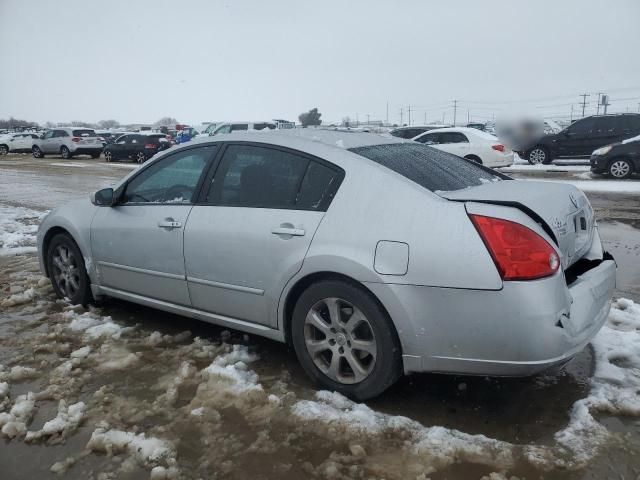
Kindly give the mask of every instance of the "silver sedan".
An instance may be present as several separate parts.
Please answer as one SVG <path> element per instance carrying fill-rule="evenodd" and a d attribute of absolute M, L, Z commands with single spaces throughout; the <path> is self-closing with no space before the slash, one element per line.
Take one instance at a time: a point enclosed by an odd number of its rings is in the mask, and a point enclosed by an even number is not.
<path fill-rule="evenodd" d="M 300 130 L 295 131 L 220 135 L 167 150 L 123 179 L 116 187 L 98 191 L 90 198 L 58 207 L 42 221 L 37 238 L 41 267 L 59 296 L 83 304 L 105 297 L 119 298 L 292 344 L 305 371 L 317 384 L 360 400 L 374 397 L 394 383 L 403 373 L 426 372 L 514 376 L 529 375 L 568 361 L 587 344 L 605 322 L 615 281 L 616 264 L 601 246 L 593 211 L 586 197 L 571 185 L 513 180 L 490 169 L 417 143 L 377 134 Z"/>

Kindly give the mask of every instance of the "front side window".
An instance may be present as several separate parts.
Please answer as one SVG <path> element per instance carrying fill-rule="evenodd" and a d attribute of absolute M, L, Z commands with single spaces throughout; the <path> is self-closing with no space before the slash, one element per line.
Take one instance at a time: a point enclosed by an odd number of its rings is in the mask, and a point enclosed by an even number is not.
<path fill-rule="evenodd" d="M 230 131 L 247 131 L 248 129 L 248 124 L 232 124 L 231 127 Z"/>
<path fill-rule="evenodd" d="M 416 139 L 416 141 L 421 143 L 435 145 L 433 144 L 438 144 L 438 135 L 440 134 L 434 133 L 430 133 L 432 134 L 427 134 L 420 137 Z"/>
<path fill-rule="evenodd" d="M 68 136 L 66 132 L 67 131 L 61 130 L 57 130 L 55 131 L 53 136 L 57 138 L 61 137 L 65 137 Z"/>
<path fill-rule="evenodd" d="M 226 124 L 219 127 L 214 131 L 214 135 L 217 134 L 225 134 L 230 132 L 231 130 L 231 125 L 227 124 Z"/>
<path fill-rule="evenodd" d="M 251 145 L 231 145 L 226 150 L 207 194 L 206 201 L 215 205 L 267 208 L 291 208 L 295 206 L 296 197 L 307 168 L 309 160 L 303 157 L 279 150 Z"/>
<path fill-rule="evenodd" d="M 567 132 L 573 134 L 587 134 L 591 132 L 594 126 L 595 122 L 594 118 L 591 117 L 580 120 L 576 122 L 572 125 L 567 128 Z"/>
<path fill-rule="evenodd" d="M 214 154 L 216 145 L 185 150 L 166 157 L 145 169 L 127 184 L 123 197 L 123 203 L 137 203 L 157 204 L 170 203 L 187 204 L 192 203 L 197 185 L 209 158 Z"/>
<path fill-rule="evenodd" d="M 44 139 L 48 139 L 53 138 L 55 131 L 49 131 L 47 132 L 46 132 L 43 138 Z"/>
<path fill-rule="evenodd" d="M 128 136 L 129 135 L 122 135 L 116 139 L 116 143 L 119 144 L 124 144 L 127 142 Z"/>

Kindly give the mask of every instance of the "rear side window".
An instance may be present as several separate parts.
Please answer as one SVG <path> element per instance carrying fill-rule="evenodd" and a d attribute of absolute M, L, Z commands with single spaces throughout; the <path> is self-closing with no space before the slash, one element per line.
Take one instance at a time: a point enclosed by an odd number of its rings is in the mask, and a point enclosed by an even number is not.
<path fill-rule="evenodd" d="M 307 210 L 326 210 L 333 197 L 342 178 L 341 172 L 330 168 L 315 161 L 311 161 L 308 167 L 298 194 L 296 202 L 296 208 Z"/>
<path fill-rule="evenodd" d="M 458 190 L 491 182 L 509 178 L 462 158 L 416 143 L 400 143 L 396 144 L 387 144 L 355 148 L 350 151 L 388 168 L 423 187 L 433 192 Z"/>
<path fill-rule="evenodd" d="M 55 130 L 52 136 L 55 138 L 62 137 L 67 137 L 68 135 L 66 131 L 62 130 Z"/>
<path fill-rule="evenodd" d="M 418 142 L 425 144 L 425 143 L 436 144 L 438 143 L 438 133 L 432 133 L 430 134 L 426 134 L 414 140 Z"/>
<path fill-rule="evenodd" d="M 255 123 L 253 127 L 254 130 L 262 130 L 267 129 L 272 130 L 276 128 L 274 124 L 268 123 Z"/>
<path fill-rule="evenodd" d="M 279 150 L 249 145 L 231 145 L 226 150 L 207 194 L 206 202 L 224 206 L 234 206 L 268 208 L 294 208 L 297 194 L 306 171 L 309 160 L 303 157 Z"/>
<path fill-rule="evenodd" d="M 464 143 L 468 143 L 467 137 L 463 134 L 459 132 L 441 132 L 439 140 L 441 144 Z"/>
<path fill-rule="evenodd" d="M 244 131 L 248 130 L 248 124 L 235 124 L 231 125 L 231 131 Z"/>
<path fill-rule="evenodd" d="M 97 135 L 94 130 L 84 129 L 80 130 L 74 130 L 72 131 L 72 135 L 76 137 L 96 137 Z"/>

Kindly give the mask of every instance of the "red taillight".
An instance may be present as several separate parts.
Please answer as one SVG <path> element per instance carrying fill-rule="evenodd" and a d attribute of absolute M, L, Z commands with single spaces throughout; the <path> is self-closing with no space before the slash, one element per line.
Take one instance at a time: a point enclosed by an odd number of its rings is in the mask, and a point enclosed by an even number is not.
<path fill-rule="evenodd" d="M 72 136 L 71 141 L 77 143 L 81 141 L 81 138 L 77 137 L 73 137 Z"/>
<path fill-rule="evenodd" d="M 144 145 L 144 148 L 148 149 L 152 149 L 156 148 L 156 145 L 152 143 L 149 143 Z"/>
<path fill-rule="evenodd" d="M 491 148 L 497 151 L 504 152 L 505 148 L 504 145 L 500 144 L 495 144 L 494 146 L 493 144 Z"/>
<path fill-rule="evenodd" d="M 558 270 L 560 263 L 558 255 L 551 245 L 542 237 L 530 229 L 520 224 L 506 220 L 478 215 L 470 214 L 471 219 L 485 244 L 503 280 L 530 280 L 550 276 Z"/>

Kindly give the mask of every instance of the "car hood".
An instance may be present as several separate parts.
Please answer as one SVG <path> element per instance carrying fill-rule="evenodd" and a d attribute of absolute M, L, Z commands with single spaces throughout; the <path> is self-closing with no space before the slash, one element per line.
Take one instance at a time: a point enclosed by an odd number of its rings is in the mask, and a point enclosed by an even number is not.
<path fill-rule="evenodd" d="M 506 180 L 449 192 L 437 192 L 441 197 L 456 201 L 469 201 L 510 206 L 518 208 L 531 217 L 545 229 L 555 241 L 562 255 L 563 268 L 569 267 L 585 254 L 590 249 L 595 223 L 594 212 L 585 195 L 573 185 L 553 182 L 541 182 L 522 180 Z"/>

